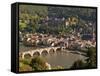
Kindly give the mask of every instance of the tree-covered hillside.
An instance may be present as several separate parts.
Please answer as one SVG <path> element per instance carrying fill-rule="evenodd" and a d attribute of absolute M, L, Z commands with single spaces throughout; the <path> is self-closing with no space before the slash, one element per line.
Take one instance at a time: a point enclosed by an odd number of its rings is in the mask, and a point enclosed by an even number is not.
<path fill-rule="evenodd" d="M 83 28 L 84 25 L 89 22 L 95 23 L 96 21 L 95 22 L 96 18 L 96 10 L 92 8 L 86 8 L 70 7 L 59 7 L 49 6 L 45 6 L 29 5 L 20 5 L 19 10 L 19 28 L 21 32 L 34 32 L 32 33 L 36 32 L 39 33 L 37 32 L 42 33 L 54 33 L 58 34 L 59 32 L 63 33 L 61 32 L 66 32 L 64 33 L 68 32 L 68 29 L 70 29 L 68 28 L 73 29 L 73 27 L 71 27 L 64 28 L 66 27 L 65 22 L 68 21 L 69 21 L 69 23 L 75 22 L 76 18 L 78 21 L 76 24 L 74 23 L 75 25 L 82 26 L 81 28 Z M 75 19 L 73 22 L 73 18 Z M 69 25 L 71 25 L 70 23 Z M 74 27 L 75 29 L 75 26 Z"/>

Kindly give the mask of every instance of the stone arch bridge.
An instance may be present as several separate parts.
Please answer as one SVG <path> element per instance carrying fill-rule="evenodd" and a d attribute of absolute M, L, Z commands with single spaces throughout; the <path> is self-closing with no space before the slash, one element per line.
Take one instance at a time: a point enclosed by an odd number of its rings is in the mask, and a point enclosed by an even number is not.
<path fill-rule="evenodd" d="M 19 55 L 23 60 L 25 57 L 25 55 L 30 55 L 28 56 L 32 57 L 37 54 L 38 55 L 40 55 L 44 53 L 48 54 L 52 53 L 56 53 L 58 51 L 64 51 L 62 50 L 66 48 L 64 47 L 46 47 L 48 48 L 43 48 L 32 50 L 27 51 L 23 52 L 20 52 Z"/>

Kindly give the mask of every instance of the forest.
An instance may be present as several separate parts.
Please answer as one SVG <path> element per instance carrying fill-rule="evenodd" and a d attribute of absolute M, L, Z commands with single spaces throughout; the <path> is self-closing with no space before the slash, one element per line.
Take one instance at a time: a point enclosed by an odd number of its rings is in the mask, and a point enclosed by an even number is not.
<path fill-rule="evenodd" d="M 96 22 L 95 19 L 96 21 L 96 9 L 92 8 L 87 8 L 83 7 L 85 8 L 73 7 L 63 7 L 47 6 L 39 6 L 33 5 L 35 6 L 31 5 L 20 5 L 19 10 L 19 30 L 22 32 L 30 32 L 35 33 L 33 32 L 40 33 L 51 33 L 55 34 L 64 33 L 70 33 L 71 29 L 72 31 L 74 27 L 75 29 L 75 26 L 70 26 L 66 28 L 66 21 L 73 22 L 74 17 L 76 21 L 77 21 L 79 22 L 75 22 L 77 23 L 73 25 L 79 25 L 77 26 L 85 29 L 85 24 L 88 24 L 90 21 L 92 24 Z M 73 24 L 68 24 L 71 25 Z"/>

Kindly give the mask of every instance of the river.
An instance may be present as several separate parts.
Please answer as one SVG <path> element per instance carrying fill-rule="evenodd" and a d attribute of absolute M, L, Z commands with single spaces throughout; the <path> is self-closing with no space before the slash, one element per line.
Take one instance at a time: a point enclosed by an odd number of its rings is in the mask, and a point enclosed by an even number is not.
<path fill-rule="evenodd" d="M 86 58 L 85 56 L 81 55 L 76 53 L 76 54 L 69 51 L 70 50 L 64 50 L 68 52 L 60 52 L 52 54 L 49 54 L 45 56 L 43 56 L 46 60 L 51 66 L 61 66 L 67 69 L 71 67 L 73 63 L 77 60 L 79 60 L 79 59 L 84 61 Z M 28 48 L 24 46 L 21 45 L 20 49 L 18 50 L 21 51 L 25 51 L 30 49 L 34 49 L 32 47 L 28 47 Z"/>
<path fill-rule="evenodd" d="M 75 61 L 81 59 L 79 60 L 83 60 L 87 57 L 81 55 L 75 54 L 69 52 L 65 53 L 64 51 L 64 53 L 62 52 L 60 53 L 58 53 L 50 55 L 50 54 L 44 57 L 47 61 L 50 65 L 51 63 L 51 66 L 61 66 L 67 69 L 70 68 Z"/>

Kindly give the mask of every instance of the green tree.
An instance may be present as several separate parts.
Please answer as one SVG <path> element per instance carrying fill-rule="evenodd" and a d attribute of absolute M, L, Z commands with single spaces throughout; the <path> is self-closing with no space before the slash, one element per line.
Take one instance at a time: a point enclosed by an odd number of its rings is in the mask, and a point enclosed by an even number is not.
<path fill-rule="evenodd" d="M 36 57 L 32 59 L 30 63 L 30 65 L 34 71 L 43 70 L 47 70 L 47 67 L 45 63 L 47 62 L 42 58 L 40 57 Z"/>
<path fill-rule="evenodd" d="M 19 69 L 20 73 L 22 71 L 32 71 L 32 67 L 28 64 L 30 64 L 30 59 L 23 59 L 19 58 Z"/>
<path fill-rule="evenodd" d="M 97 48 L 92 47 L 88 48 L 87 55 L 88 58 L 86 59 L 87 63 L 87 67 L 90 68 L 95 68 L 96 66 L 96 49 Z"/>
<path fill-rule="evenodd" d="M 20 21 L 19 24 L 19 29 L 20 31 L 24 31 L 27 26 L 26 23 Z"/>
<path fill-rule="evenodd" d="M 71 69 L 81 69 L 85 68 L 86 64 L 81 60 L 76 60 L 78 61 L 75 61 L 71 67 Z"/>

